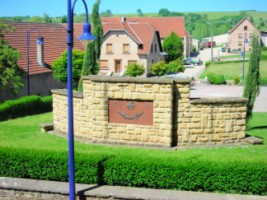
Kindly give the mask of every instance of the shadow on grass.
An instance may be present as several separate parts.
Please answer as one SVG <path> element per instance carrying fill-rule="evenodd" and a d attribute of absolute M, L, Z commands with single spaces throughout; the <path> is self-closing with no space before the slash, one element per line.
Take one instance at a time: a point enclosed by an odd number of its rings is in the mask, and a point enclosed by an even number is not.
<path fill-rule="evenodd" d="M 258 126 L 252 127 L 248 130 L 262 129 L 267 129 L 267 125 L 262 125 L 264 126 Z"/>

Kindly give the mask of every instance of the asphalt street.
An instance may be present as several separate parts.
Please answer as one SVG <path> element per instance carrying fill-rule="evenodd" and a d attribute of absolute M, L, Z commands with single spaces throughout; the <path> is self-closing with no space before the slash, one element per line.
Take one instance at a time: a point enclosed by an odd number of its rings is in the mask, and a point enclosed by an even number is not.
<path fill-rule="evenodd" d="M 210 60 L 211 56 L 211 50 L 209 49 L 203 49 L 205 50 L 201 50 L 199 55 L 192 59 L 199 59 L 203 60 L 203 65 L 197 66 L 192 65 L 186 66 L 186 68 L 185 72 L 180 74 L 190 78 L 193 77 L 197 80 L 195 85 L 191 87 L 190 97 L 193 98 L 207 98 L 230 97 L 242 97 L 243 95 L 243 86 L 229 85 L 213 85 L 209 84 L 205 81 L 197 79 L 200 74 L 202 73 L 205 68 L 204 64 L 206 60 L 207 61 Z M 260 93 L 257 97 L 255 102 L 253 111 L 256 112 L 267 112 L 267 88 L 266 86 L 264 87 L 260 87 Z M 228 53 L 223 52 L 220 52 L 220 48 L 213 48 L 214 58 L 216 58 L 216 56 L 220 56 Z"/>

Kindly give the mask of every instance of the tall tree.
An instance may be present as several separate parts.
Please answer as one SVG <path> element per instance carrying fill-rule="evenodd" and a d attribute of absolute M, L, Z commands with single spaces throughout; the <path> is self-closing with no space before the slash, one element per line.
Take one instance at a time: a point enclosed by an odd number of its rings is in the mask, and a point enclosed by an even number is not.
<path fill-rule="evenodd" d="M 88 42 L 87 45 L 86 51 L 84 55 L 82 71 L 81 72 L 81 76 L 88 75 L 97 74 L 99 70 L 99 66 L 98 66 L 94 42 Z M 82 77 L 81 77 L 78 84 L 78 91 L 83 91 L 83 82 Z"/>
<path fill-rule="evenodd" d="M 251 118 L 255 100 L 258 95 L 260 91 L 260 72 L 259 65 L 260 67 L 261 50 L 259 42 L 259 38 L 258 34 L 254 33 L 252 37 L 252 51 L 250 55 L 248 72 L 245 81 L 244 86 L 244 90 L 243 97 L 248 98 L 247 111 L 247 126 L 249 129 L 249 122 Z"/>
<path fill-rule="evenodd" d="M 20 53 L 16 50 L 13 48 L 9 46 L 7 41 L 4 37 L 4 35 L 14 30 L 11 26 L 4 24 L 0 22 L 0 90 L 3 90 L 10 91 L 14 94 L 17 94 L 18 90 L 23 87 L 22 79 L 21 78 L 22 72 L 18 66 L 17 61 L 20 57 Z"/>
<path fill-rule="evenodd" d="M 183 59 L 183 44 L 182 40 L 178 35 L 173 32 L 164 40 L 163 45 L 163 47 L 164 51 L 168 54 L 166 60 L 168 62 L 178 59 Z"/>
<path fill-rule="evenodd" d="M 95 75 L 97 74 L 99 70 L 99 66 L 98 61 L 100 57 L 101 46 L 102 42 L 103 34 L 103 30 L 101 21 L 99 13 L 99 8 L 100 0 L 96 0 L 96 3 L 94 4 L 92 13 L 91 18 L 92 23 L 93 27 L 93 35 L 94 35 L 96 39 L 94 41 L 90 42 L 87 43 L 86 51 L 84 55 L 84 60 L 82 69 L 81 74 L 81 76 L 88 75 Z M 81 78 L 78 85 L 78 90 L 81 91 L 83 90 L 83 83 Z"/>
<path fill-rule="evenodd" d="M 94 40 L 95 46 L 95 47 L 97 59 L 101 58 L 100 57 L 101 46 L 103 38 L 103 28 L 101 20 L 99 13 L 99 6 L 101 1 L 100 0 L 96 0 L 96 2 L 93 7 L 92 15 L 93 33 L 93 34 L 96 38 L 95 42 Z"/>

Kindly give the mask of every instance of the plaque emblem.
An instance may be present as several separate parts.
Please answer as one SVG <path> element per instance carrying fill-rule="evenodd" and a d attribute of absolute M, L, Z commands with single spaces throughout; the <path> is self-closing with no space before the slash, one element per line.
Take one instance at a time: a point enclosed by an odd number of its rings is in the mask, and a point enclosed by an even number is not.
<path fill-rule="evenodd" d="M 127 101 L 127 107 L 129 110 L 133 110 L 135 107 L 135 105 L 133 101 L 129 101 L 128 103 Z"/>

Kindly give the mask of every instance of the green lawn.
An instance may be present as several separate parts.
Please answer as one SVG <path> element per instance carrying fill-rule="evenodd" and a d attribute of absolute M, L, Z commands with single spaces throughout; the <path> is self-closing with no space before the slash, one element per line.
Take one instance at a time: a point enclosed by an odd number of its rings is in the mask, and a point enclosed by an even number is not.
<path fill-rule="evenodd" d="M 75 142 L 75 151 L 81 153 L 85 153 L 100 152 L 109 154 L 134 156 L 137 155 L 143 155 L 147 157 L 171 159 L 171 158 L 184 159 L 194 159 L 223 162 L 235 161 L 252 162 L 262 161 L 267 163 L 267 113 L 254 113 L 252 123 L 252 130 L 248 132 L 248 134 L 258 136 L 264 138 L 266 144 L 253 146 L 251 145 L 243 146 L 225 147 L 203 148 L 184 149 L 170 150 L 162 149 L 144 148 L 121 146 L 87 144 L 79 142 Z M 52 121 L 52 116 L 51 112 L 46 114 L 37 115 L 6 121 L 0 122 L 0 148 L 10 148 L 27 149 L 36 150 L 34 149 L 42 150 L 67 151 L 67 138 L 40 132 L 39 123 L 48 122 Z"/>
<path fill-rule="evenodd" d="M 207 74 L 212 72 L 213 73 L 217 74 L 224 75 L 225 79 L 228 80 L 233 80 L 235 76 L 237 76 L 241 77 L 242 71 L 242 66 L 243 64 L 241 60 L 240 62 L 236 62 L 218 63 L 213 63 L 203 71 L 203 72 L 199 77 L 200 79 L 204 79 L 207 75 Z M 261 79 L 263 80 L 267 80 L 267 61 L 265 60 L 260 62 L 260 71 Z M 248 62 L 245 62 L 244 68 L 245 70 L 245 76 L 246 76 L 248 69 Z"/>

